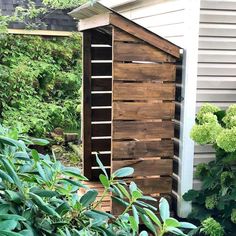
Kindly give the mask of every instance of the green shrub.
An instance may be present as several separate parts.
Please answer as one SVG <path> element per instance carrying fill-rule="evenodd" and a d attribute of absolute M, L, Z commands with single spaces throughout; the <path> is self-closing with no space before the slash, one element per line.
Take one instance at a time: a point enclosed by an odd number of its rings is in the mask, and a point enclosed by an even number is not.
<path fill-rule="evenodd" d="M 1 113 L 0 120 L 5 126 L 12 127 L 19 127 L 22 132 L 35 136 L 42 136 L 57 127 L 74 130 L 80 129 L 80 114 L 76 110 L 80 102 L 81 72 L 80 51 L 81 37 L 77 34 L 68 38 L 59 38 L 43 39 L 42 37 L 34 36 L 3 35 L 0 40 L 0 101 L 0 111 Z"/>
<path fill-rule="evenodd" d="M 197 166 L 195 174 L 196 178 L 202 181 L 202 187 L 200 191 L 191 190 L 182 197 L 187 201 L 192 201 L 193 205 L 193 210 L 189 217 L 203 222 L 203 231 L 208 235 L 224 235 L 223 228 L 226 236 L 231 236 L 235 235 L 236 229 L 235 219 L 236 199 L 236 122 L 234 122 L 236 113 L 236 105 L 231 106 L 225 111 L 213 105 L 207 104 L 202 107 L 197 115 L 196 123 L 191 132 L 191 136 L 194 141 L 199 144 L 212 144 L 216 152 L 216 159 L 208 163 L 202 163 Z M 218 227 L 214 226 L 214 218 L 217 222 Z M 218 233 L 214 233 L 213 229 L 217 230 L 217 227 L 219 229 Z M 222 230 L 220 230 L 220 225 L 222 225 Z"/>
<path fill-rule="evenodd" d="M 128 167 L 117 170 L 109 177 L 99 159 L 97 161 L 100 167 L 104 172 L 99 178 L 104 187 L 104 192 L 100 200 L 96 199 L 98 195 L 97 190 L 89 189 L 83 184 L 86 178 L 82 176 L 79 169 L 72 167 L 65 167 L 59 162 L 48 155 L 43 155 L 34 150 L 28 148 L 28 145 L 33 143 L 46 145 L 47 141 L 40 139 L 27 139 L 21 136 L 15 131 L 11 131 L 0 127 L 0 226 L 0 235 L 3 236 L 71 236 L 96 236 L 100 235 L 109 236 L 133 236 L 138 235 L 139 227 L 141 220 L 154 235 L 164 235 L 170 231 L 175 235 L 186 235 L 178 228 L 194 229 L 195 226 L 186 222 L 180 222 L 170 216 L 169 206 L 167 200 L 163 198 L 160 201 L 160 220 L 154 213 L 157 209 L 145 201 L 155 200 L 153 198 L 144 196 L 141 190 L 132 181 L 128 187 L 123 181 L 117 179 L 117 177 L 125 177 L 132 174 L 134 170 Z M 111 193 L 113 200 L 122 205 L 125 209 L 122 214 L 116 217 L 110 214 L 96 210 L 99 206 L 104 197 Z M 82 195 L 77 191 L 82 188 L 88 190 Z M 139 234 L 143 236 L 147 235 L 147 231 L 143 231 Z"/>

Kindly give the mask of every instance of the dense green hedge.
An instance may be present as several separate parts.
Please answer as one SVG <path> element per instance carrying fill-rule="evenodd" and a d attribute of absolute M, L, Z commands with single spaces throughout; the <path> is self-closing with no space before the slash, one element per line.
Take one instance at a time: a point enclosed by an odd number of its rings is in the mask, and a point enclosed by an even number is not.
<path fill-rule="evenodd" d="M 6 34 L 0 37 L 0 98 L 0 122 L 9 127 L 16 127 L 24 133 L 35 136 L 42 136 L 57 127 L 75 131 L 79 129 L 80 123 L 79 109 L 81 80 L 81 38 L 78 34 L 68 38 L 44 38 L 36 36 L 19 36 Z"/>

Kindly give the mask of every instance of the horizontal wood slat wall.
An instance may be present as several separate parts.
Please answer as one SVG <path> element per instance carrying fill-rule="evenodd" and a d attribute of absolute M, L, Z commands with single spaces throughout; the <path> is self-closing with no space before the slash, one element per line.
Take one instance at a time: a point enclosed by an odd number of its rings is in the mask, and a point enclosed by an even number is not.
<path fill-rule="evenodd" d="M 172 120 L 175 114 L 175 79 L 176 71 L 175 58 L 159 49 L 113 26 L 113 60 L 112 111 L 112 159 L 111 166 L 113 172 L 122 167 L 130 166 L 134 168 L 134 174 L 124 181 L 135 181 L 145 194 L 155 196 L 162 194 L 170 194 L 172 190 L 172 182 L 174 145 L 173 141 L 174 135 L 174 124 Z M 117 213 L 118 209 L 112 209 Z"/>

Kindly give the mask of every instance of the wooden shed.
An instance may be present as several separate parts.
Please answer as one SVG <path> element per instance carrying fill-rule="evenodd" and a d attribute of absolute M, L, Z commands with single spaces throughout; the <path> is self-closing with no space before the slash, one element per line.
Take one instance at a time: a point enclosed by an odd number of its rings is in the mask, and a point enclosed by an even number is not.
<path fill-rule="evenodd" d="M 83 125 L 83 163 L 84 175 L 92 181 L 96 181 L 101 171 L 96 163 L 95 152 L 99 153 L 99 157 L 108 170 L 112 172 L 123 167 L 130 166 L 135 169 L 133 176 L 126 181 L 135 181 L 145 194 L 155 196 L 172 194 L 172 180 L 174 147 L 173 142 L 174 134 L 175 96 L 176 61 L 180 56 L 180 48 L 159 36 L 98 3 L 92 5 L 86 4 L 76 9 L 70 13 L 73 17 L 80 20 L 79 29 L 83 34 Z"/>

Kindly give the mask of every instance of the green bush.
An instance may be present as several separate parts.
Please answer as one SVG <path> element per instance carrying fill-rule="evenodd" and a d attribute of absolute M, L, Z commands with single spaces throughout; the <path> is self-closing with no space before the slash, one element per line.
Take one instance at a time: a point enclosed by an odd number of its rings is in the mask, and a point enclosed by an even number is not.
<path fill-rule="evenodd" d="M 46 39 L 36 36 L 22 36 L 10 35 L 4 34 L 0 40 L 0 101 L 0 111 L 1 113 L 0 120 L 5 126 L 12 127 L 18 127 L 23 133 L 27 133 L 34 136 L 42 136 L 57 127 L 74 130 L 78 130 L 80 126 L 80 115 L 76 110 L 80 102 L 81 72 L 81 37 L 77 34 L 68 38 L 54 38 Z"/>
<path fill-rule="evenodd" d="M 72 167 L 66 167 L 48 155 L 43 155 L 34 150 L 28 148 L 28 145 L 32 143 L 46 145 L 47 141 L 40 139 L 27 139 L 21 136 L 15 131 L 11 131 L 0 126 L 0 236 L 7 236 L 94 236 L 134 236 L 139 234 L 139 227 L 141 220 L 155 236 L 161 236 L 171 232 L 175 235 L 186 235 L 178 228 L 194 229 L 195 226 L 186 222 L 180 222 L 170 216 L 169 206 L 167 200 L 163 198 L 160 201 L 160 211 L 161 221 L 154 213 L 157 209 L 146 202 L 154 200 L 153 198 L 144 196 L 141 190 L 137 187 L 135 183 L 131 182 L 129 186 L 122 181 L 116 179 L 133 174 L 134 169 L 127 167 L 120 169 L 115 172 L 109 177 L 99 159 L 97 161 L 100 167 L 104 172 L 99 178 L 104 187 L 104 192 L 100 200 L 97 200 L 98 193 L 97 190 L 89 189 L 83 184 L 86 178 L 82 176 L 79 169 Z M 108 196 L 111 192 L 113 200 L 122 205 L 125 209 L 122 214 L 116 217 L 110 214 L 96 210 L 100 205 L 103 198 Z M 77 191 L 82 188 L 87 189 L 86 193 L 82 195 Z M 148 236 L 146 231 L 142 231 L 139 236 Z"/>
<path fill-rule="evenodd" d="M 202 231 L 207 235 L 213 236 L 220 235 L 224 235 L 223 231 L 225 231 L 225 235 L 230 236 L 235 235 L 236 229 L 235 215 L 236 207 L 236 124 L 235 120 L 236 114 L 236 105 L 232 105 L 225 111 L 213 105 L 207 104 L 202 107 L 197 115 L 196 123 L 191 132 L 191 136 L 194 141 L 199 144 L 211 144 L 216 152 L 216 156 L 215 160 L 208 163 L 202 163 L 197 166 L 195 174 L 196 178 L 202 181 L 202 187 L 200 191 L 191 190 L 183 196 L 186 201 L 192 201 L 193 205 L 193 210 L 189 217 L 203 222 L 203 226 Z M 215 234 L 208 232 L 214 232 L 219 229 Z M 214 227 L 215 231 L 212 230 Z M 218 224 L 220 223 L 222 227 Z"/>

